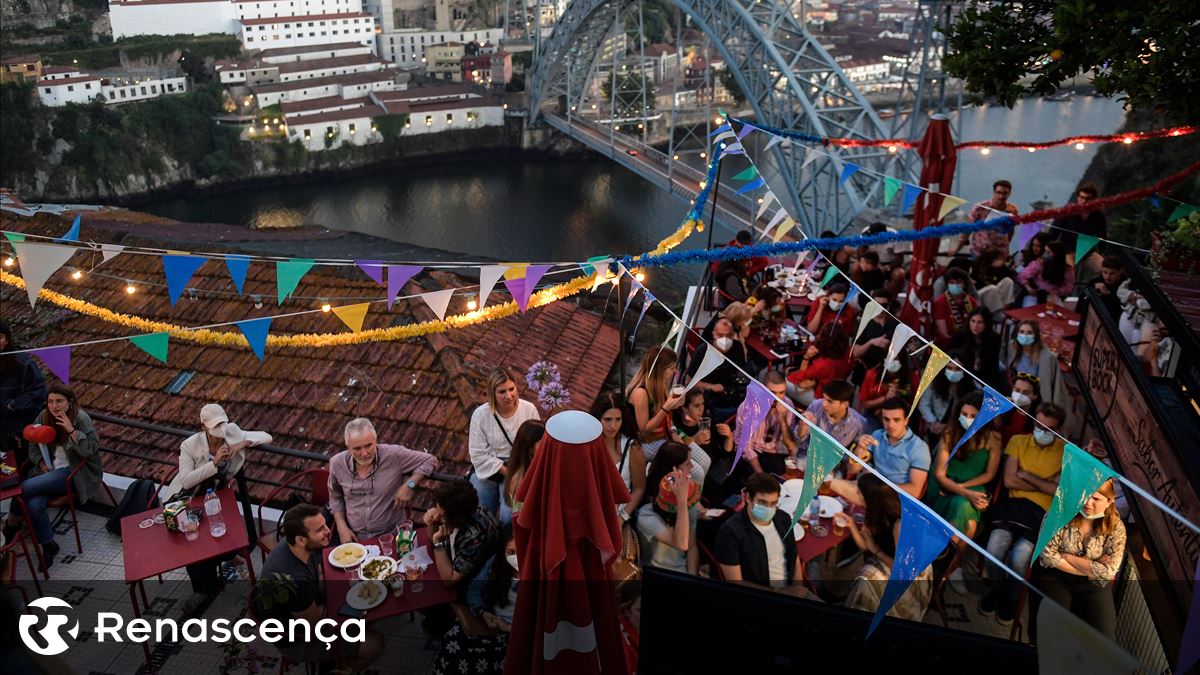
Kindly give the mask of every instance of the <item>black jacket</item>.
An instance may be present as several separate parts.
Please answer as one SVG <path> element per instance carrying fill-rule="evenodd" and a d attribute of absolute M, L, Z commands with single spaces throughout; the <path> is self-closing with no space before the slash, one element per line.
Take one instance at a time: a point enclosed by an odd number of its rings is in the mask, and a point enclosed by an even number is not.
<path fill-rule="evenodd" d="M 731 566 L 740 565 L 743 580 L 762 585 L 770 585 L 769 570 L 766 547 L 763 536 L 750 520 L 749 509 L 744 509 L 729 518 L 721 527 L 717 537 L 715 555 L 719 563 Z M 796 561 L 796 543 L 794 534 L 790 532 L 791 516 L 781 510 L 777 510 L 772 523 L 782 539 L 786 569 L 787 580 L 789 584 L 794 577 Z"/>
<path fill-rule="evenodd" d="M 47 394 L 47 388 L 40 370 L 27 353 L 1 357 L 0 366 L 0 435 L 20 435 L 24 427 L 32 422 L 45 405 Z"/>

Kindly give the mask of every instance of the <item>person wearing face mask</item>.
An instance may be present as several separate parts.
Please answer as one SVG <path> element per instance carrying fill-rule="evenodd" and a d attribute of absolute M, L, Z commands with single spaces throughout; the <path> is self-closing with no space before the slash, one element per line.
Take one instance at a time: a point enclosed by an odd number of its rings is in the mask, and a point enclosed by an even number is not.
<path fill-rule="evenodd" d="M 1014 381 L 1018 374 L 1025 373 L 1034 376 L 1037 380 L 1041 400 L 1045 402 L 1054 401 L 1054 393 L 1056 389 L 1059 372 L 1057 357 L 1042 341 L 1040 326 L 1037 321 L 1027 319 L 1017 323 L 1013 338 L 1002 356 L 1010 381 Z"/>
<path fill-rule="evenodd" d="M 878 418 L 880 406 L 890 398 L 902 398 L 911 401 L 916 384 L 916 375 L 909 367 L 907 357 L 901 354 L 894 359 L 886 361 L 879 366 L 868 371 L 859 390 L 859 403 L 861 411 L 869 421 Z M 873 428 L 879 428 L 876 423 Z"/>
<path fill-rule="evenodd" d="M 978 376 L 985 384 L 1001 391 L 1006 383 L 1000 368 L 1002 347 L 1000 335 L 994 330 L 992 312 L 986 308 L 979 307 L 969 315 L 966 328 L 958 331 L 951 339 L 950 350 L 957 351 L 962 355 L 961 363 L 972 373 Z"/>
<path fill-rule="evenodd" d="M 983 399 L 982 392 L 973 392 L 955 406 L 952 422 L 948 424 L 938 444 L 933 473 L 926 496 L 926 501 L 957 530 L 972 538 L 976 533 L 981 515 L 988 506 L 988 486 L 996 475 L 1001 460 L 1001 436 L 994 422 L 975 433 L 951 458 L 950 453 L 972 425 L 979 412 Z M 966 547 L 966 542 L 955 536 L 954 543 L 960 550 Z M 952 583 L 958 582 L 955 589 L 965 593 L 965 588 L 960 590 L 957 585 L 962 583 L 960 572 L 958 577 L 951 576 Z"/>
<path fill-rule="evenodd" d="M 946 292 L 934 299 L 932 306 L 932 315 L 935 325 L 938 344 L 944 348 L 948 345 L 954 333 L 967 326 L 969 316 L 977 307 L 976 299 L 968 293 L 969 279 L 967 272 L 957 268 L 948 269 L 944 277 L 946 284 Z"/>
<path fill-rule="evenodd" d="M 791 535 L 791 516 L 778 508 L 781 492 L 780 483 L 771 474 L 757 473 L 747 479 L 742 495 L 742 509 L 725 521 L 717 536 L 714 553 L 726 581 L 743 581 L 766 586 L 780 587 L 802 580 L 803 565 L 797 558 L 795 537 Z"/>
<path fill-rule="evenodd" d="M 951 350 L 949 355 L 952 360 L 938 374 L 923 393 L 918 402 L 918 410 L 924 423 L 931 446 L 935 446 L 942 434 L 952 427 L 953 417 L 951 413 L 961 400 L 978 391 L 974 380 L 968 377 L 959 365 L 962 354 Z"/>
<path fill-rule="evenodd" d="M 1075 269 L 1067 260 L 1065 247 L 1060 241 L 1051 241 L 1046 246 L 1041 258 L 1031 261 L 1018 275 L 1018 281 L 1026 293 L 1022 303 L 1026 307 L 1050 301 L 1062 304 L 1061 299 L 1070 294 L 1075 282 Z"/>
<path fill-rule="evenodd" d="M 723 420 L 733 414 L 745 396 L 748 379 L 740 372 L 747 367 L 747 351 L 744 343 L 736 339 L 733 324 L 727 319 L 721 318 L 714 324 L 712 346 L 725 355 L 725 360 L 714 370 L 694 386 L 707 394 L 706 398 L 715 418 Z M 689 378 L 694 376 L 703 360 L 709 345 L 702 342 L 694 352 L 689 363 L 688 374 Z"/>
<path fill-rule="evenodd" d="M 510 523 L 501 530 L 496 554 L 486 561 L 466 591 L 466 607 L 455 606 L 455 612 L 459 620 L 443 637 L 432 671 L 436 675 L 458 675 L 465 666 L 470 673 L 501 674 L 518 597 L 518 560 L 516 543 Z"/>
<path fill-rule="evenodd" d="M 1108 479 L 1090 496 L 1076 517 L 1056 533 L 1043 550 L 1031 571 L 1031 582 L 1051 600 L 1078 616 L 1108 638 L 1114 640 L 1117 621 L 1113 595 L 1110 586 L 1120 569 L 1126 544 L 1126 529 L 1117 511 L 1116 487 L 1113 479 Z M 1037 636 L 1036 616 L 1042 599 L 1038 594 L 1030 593 L 1030 637 L 1035 643 Z"/>
<path fill-rule="evenodd" d="M 989 509 L 988 518 L 991 528 L 986 548 L 990 554 L 1014 570 L 1027 570 L 1033 551 L 1033 545 L 1058 486 L 1065 443 L 1056 434 L 1065 420 L 1065 413 L 1060 406 L 1044 402 L 1037 409 L 1034 433 L 1014 436 L 1006 446 L 1002 481 L 1008 496 Z M 980 602 L 980 611 L 985 615 L 993 615 L 1001 625 L 1009 625 L 1014 618 L 1021 585 L 1001 569 L 988 563 L 989 592 Z"/>
<path fill-rule="evenodd" d="M 854 335 L 858 322 L 858 312 L 856 307 L 846 305 L 846 298 L 849 289 L 844 283 L 831 283 L 826 290 L 826 295 L 817 299 L 810 308 L 806 327 L 808 331 L 815 335 L 819 335 L 830 332 L 831 326 L 836 323 L 845 334 Z"/>
<path fill-rule="evenodd" d="M 1035 412 L 1041 402 L 1038 377 L 1025 373 L 1018 373 L 1013 382 L 1010 399 L 1017 408 L 1031 415 Z M 1002 432 L 1006 442 L 1016 435 L 1031 433 L 1034 427 L 1034 422 L 1029 416 L 1017 413 L 1005 416 L 1002 428 Z"/>
<path fill-rule="evenodd" d="M 871 299 L 889 311 L 880 312 L 863 326 L 863 330 L 857 337 L 852 348 L 852 357 L 854 364 L 854 370 L 850 379 L 857 385 L 862 383 L 868 370 L 879 367 L 885 359 L 891 336 L 898 322 L 891 315 L 899 311 L 892 301 L 892 296 L 882 291 L 876 291 L 871 294 Z M 851 335 L 857 334 L 857 326 L 854 330 Z"/>

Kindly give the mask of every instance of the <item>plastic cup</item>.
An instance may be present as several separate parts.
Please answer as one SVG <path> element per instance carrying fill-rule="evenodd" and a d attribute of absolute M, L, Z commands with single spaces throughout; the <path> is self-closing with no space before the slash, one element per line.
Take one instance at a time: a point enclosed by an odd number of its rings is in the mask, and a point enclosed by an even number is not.
<path fill-rule="evenodd" d="M 711 418 L 707 417 L 701 417 L 698 421 L 698 428 L 701 432 L 706 430 L 711 431 Z"/>
<path fill-rule="evenodd" d="M 834 535 L 840 537 L 845 535 L 851 518 L 843 512 L 839 512 L 833 516 Z"/>
<path fill-rule="evenodd" d="M 392 557 L 395 552 L 395 543 L 396 539 L 395 534 L 382 534 L 379 539 L 379 543 L 381 555 L 389 557 Z"/>
<path fill-rule="evenodd" d="M 672 388 L 671 393 L 673 397 L 677 397 L 682 396 L 685 392 L 685 387 L 681 386 L 676 386 Z"/>

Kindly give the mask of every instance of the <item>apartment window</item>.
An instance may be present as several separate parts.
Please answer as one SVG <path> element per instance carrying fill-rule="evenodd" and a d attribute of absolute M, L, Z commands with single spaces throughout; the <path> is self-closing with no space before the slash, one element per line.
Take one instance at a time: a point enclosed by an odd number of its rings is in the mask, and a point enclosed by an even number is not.
<path fill-rule="evenodd" d="M 314 37 L 316 36 L 316 32 L 314 31 L 310 31 L 309 34 L 310 37 Z"/>
<path fill-rule="evenodd" d="M 272 36 L 273 40 L 278 41 L 280 38 L 281 37 L 277 34 L 276 34 Z"/>
<path fill-rule="evenodd" d="M 86 83 L 85 86 L 85 90 L 89 90 L 91 89 L 91 85 L 90 83 Z"/>
<path fill-rule="evenodd" d="M 45 94 L 50 94 L 51 92 L 51 88 L 45 88 L 44 90 Z"/>
<path fill-rule="evenodd" d="M 148 95 L 147 90 L 145 86 L 140 86 L 140 91 L 141 95 L 145 96 Z"/>
<path fill-rule="evenodd" d="M 433 120 L 433 119 L 432 115 L 427 115 L 425 118 L 425 123 L 427 127 L 428 127 L 432 126 Z"/>
<path fill-rule="evenodd" d="M 27 64 L 26 67 L 26 71 L 30 72 L 35 71 L 35 65 L 33 64 Z"/>
<path fill-rule="evenodd" d="M 246 39 L 247 43 L 252 42 L 254 41 L 254 37 L 252 36 L 247 36 Z"/>
<path fill-rule="evenodd" d="M 328 137 L 332 137 L 334 133 L 334 127 L 330 126 L 327 126 L 326 130 L 326 134 Z"/>
<path fill-rule="evenodd" d="M 349 124 L 349 131 L 352 135 L 356 133 L 356 126 L 354 123 L 350 123 L 352 124 Z"/>
<path fill-rule="evenodd" d="M 469 122 L 475 122 L 478 118 L 478 111 L 470 111 L 466 113 L 466 120 Z"/>
<path fill-rule="evenodd" d="M 153 94 L 158 94 L 157 85 L 151 85 L 150 88 L 150 93 Z"/>
<path fill-rule="evenodd" d="M 303 133 L 304 140 L 306 140 L 306 141 L 311 139 L 311 130 L 306 128 Z"/>
<path fill-rule="evenodd" d="M 448 126 L 454 122 L 453 113 L 447 113 L 446 116 L 446 122 Z"/>
<path fill-rule="evenodd" d="M 167 86 L 167 91 L 170 92 L 174 92 L 175 88 L 173 83 L 169 83 L 165 86 Z"/>
<path fill-rule="evenodd" d="M 288 29 L 290 28 L 290 24 L 289 23 L 285 23 L 283 27 L 286 29 Z"/>
<path fill-rule="evenodd" d="M 68 85 L 67 87 L 67 91 L 69 92 L 73 92 L 74 90 L 74 89 L 73 85 Z"/>
<path fill-rule="evenodd" d="M 326 36 L 327 32 L 325 31 L 321 31 L 321 36 Z"/>

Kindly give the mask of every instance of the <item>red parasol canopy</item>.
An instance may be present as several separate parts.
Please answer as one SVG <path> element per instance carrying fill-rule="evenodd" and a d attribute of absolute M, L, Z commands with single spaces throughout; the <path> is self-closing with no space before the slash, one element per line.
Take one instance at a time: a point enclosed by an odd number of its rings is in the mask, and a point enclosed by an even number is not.
<path fill-rule="evenodd" d="M 621 524 L 616 514 L 616 504 L 628 502 L 631 497 L 602 440 L 600 423 L 585 412 L 565 411 L 547 421 L 547 434 L 539 444 L 532 464 L 514 498 L 523 504 L 513 523 L 518 552 L 520 583 L 505 667 L 505 674 L 623 675 L 626 670 L 610 564 L 622 549 Z"/>
<path fill-rule="evenodd" d="M 947 117 L 941 113 L 931 116 L 924 135 L 917 149 L 923 163 L 920 179 L 920 186 L 935 192 L 950 194 L 957 160 L 956 152 Z M 920 334 L 929 335 L 932 328 L 931 315 L 932 288 L 936 255 L 940 244 L 938 238 L 914 241 L 907 302 L 901 318 Z M 916 200 L 914 215 L 914 229 L 918 230 L 942 224 L 937 217 L 943 201 L 942 196 L 923 191 Z"/>

